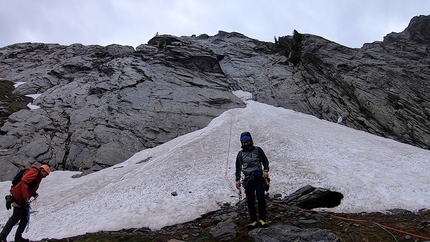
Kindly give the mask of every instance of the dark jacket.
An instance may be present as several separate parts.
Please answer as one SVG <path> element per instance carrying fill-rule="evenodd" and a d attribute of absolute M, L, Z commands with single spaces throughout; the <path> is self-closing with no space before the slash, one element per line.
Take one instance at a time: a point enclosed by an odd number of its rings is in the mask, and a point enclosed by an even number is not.
<path fill-rule="evenodd" d="M 245 151 L 241 150 L 238 154 L 236 160 L 236 181 L 239 181 L 241 176 L 241 170 L 245 176 L 249 175 L 253 172 L 263 171 L 268 173 L 269 169 L 269 163 L 267 158 L 265 154 L 261 148 L 256 146 L 253 146 L 250 151 Z"/>
<path fill-rule="evenodd" d="M 36 192 L 43 177 L 39 167 L 35 166 L 31 166 L 26 172 L 25 171 L 20 182 L 13 186 L 12 187 L 10 191 L 13 196 L 14 200 L 17 204 L 21 205 L 25 204 L 27 200 L 31 197 L 36 197 L 37 193 Z"/>
<path fill-rule="evenodd" d="M 253 145 L 251 134 L 248 132 L 244 132 L 241 134 L 241 138 L 244 136 L 249 136 L 251 139 L 251 147 L 246 147 L 242 146 L 242 150 L 238 152 L 236 160 L 236 170 L 235 174 L 236 178 L 236 181 L 239 181 L 241 176 L 241 172 L 243 172 L 245 176 L 249 175 L 253 172 L 263 171 L 265 172 L 269 172 L 269 162 L 263 150 L 259 147 Z"/>

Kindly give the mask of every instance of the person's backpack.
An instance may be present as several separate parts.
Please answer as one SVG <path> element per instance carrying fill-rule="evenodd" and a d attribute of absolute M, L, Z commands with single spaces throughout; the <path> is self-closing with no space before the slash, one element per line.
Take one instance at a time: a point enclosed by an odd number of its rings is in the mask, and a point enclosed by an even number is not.
<path fill-rule="evenodd" d="M 13 186 L 20 182 L 24 173 L 29 169 L 27 168 L 25 169 L 23 169 L 18 172 L 14 177 L 12 180 L 12 184 Z"/>

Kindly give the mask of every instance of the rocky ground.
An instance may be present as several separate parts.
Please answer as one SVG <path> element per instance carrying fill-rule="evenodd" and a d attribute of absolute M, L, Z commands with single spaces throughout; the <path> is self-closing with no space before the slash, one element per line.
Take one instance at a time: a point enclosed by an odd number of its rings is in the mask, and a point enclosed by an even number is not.
<path fill-rule="evenodd" d="M 292 225 L 303 229 L 312 228 L 317 228 L 329 230 L 343 242 L 366 241 L 372 242 L 401 241 L 412 241 L 417 242 L 430 241 L 430 210 L 424 209 L 414 212 L 398 209 L 385 213 L 332 214 L 300 209 L 286 206 L 275 199 L 269 198 L 268 207 L 268 215 L 270 227 L 282 224 Z M 109 242 L 165 241 L 210 241 L 220 241 L 211 234 L 211 230 L 224 219 L 232 218 L 235 228 L 236 234 L 234 238 L 227 241 L 255 241 L 248 233 L 246 226 L 249 222 L 246 204 L 242 202 L 233 206 L 226 204 L 219 210 L 205 215 L 193 221 L 163 228 L 158 231 L 152 231 L 146 228 L 126 229 L 119 231 L 106 231 L 78 236 L 71 238 L 41 240 L 45 242 L 92 242 L 96 241 Z"/>

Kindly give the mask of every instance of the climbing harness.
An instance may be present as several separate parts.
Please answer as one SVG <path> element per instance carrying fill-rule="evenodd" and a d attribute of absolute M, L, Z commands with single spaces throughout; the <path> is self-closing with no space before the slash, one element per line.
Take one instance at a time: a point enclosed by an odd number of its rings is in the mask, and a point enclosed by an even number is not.
<path fill-rule="evenodd" d="M 260 176 L 264 173 L 261 171 L 257 171 L 259 172 L 253 172 L 249 175 L 245 176 L 244 182 L 243 183 L 243 187 L 246 187 L 247 186 L 249 182 L 253 181 L 255 177 Z"/>

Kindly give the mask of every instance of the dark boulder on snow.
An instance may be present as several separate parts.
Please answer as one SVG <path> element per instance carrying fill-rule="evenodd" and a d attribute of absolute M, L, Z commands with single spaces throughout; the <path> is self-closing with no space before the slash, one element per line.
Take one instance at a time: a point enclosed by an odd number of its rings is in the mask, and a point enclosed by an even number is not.
<path fill-rule="evenodd" d="M 231 91 L 238 90 L 250 91 L 256 101 L 313 115 L 319 118 L 430 150 L 430 86 L 429 55 L 430 16 L 417 16 L 412 19 L 408 27 L 402 33 L 389 33 L 382 42 L 365 43 L 362 48 L 349 48 L 311 34 L 302 34 L 297 31 L 291 36 L 279 37 L 272 43 L 255 40 L 238 33 L 229 33 L 221 31 L 215 36 L 202 35 L 177 37 L 168 35 L 157 36 L 138 47 L 115 45 L 103 46 L 74 44 L 66 46 L 56 44 L 22 43 L 0 48 L 0 79 L 14 83 L 25 82 L 14 90 L 13 94 L 20 97 L 31 94 L 42 94 L 32 103 L 40 109 L 6 112 L 7 119 L 0 128 L 0 162 L 5 169 L 0 169 L 0 181 L 10 179 L 19 167 L 47 163 L 54 169 L 79 170 L 89 173 L 108 167 L 123 161 L 138 151 L 156 146 L 182 135 L 203 128 L 215 117 L 229 109 L 246 106 Z M 6 105 L 2 99 L 0 109 L 5 110 Z"/>
<path fill-rule="evenodd" d="M 332 191 L 322 188 L 317 188 L 307 185 L 284 198 L 283 203 L 290 206 L 296 206 L 300 208 L 306 209 L 321 208 L 332 208 L 340 205 L 341 201 L 344 197 L 342 193 Z"/>

